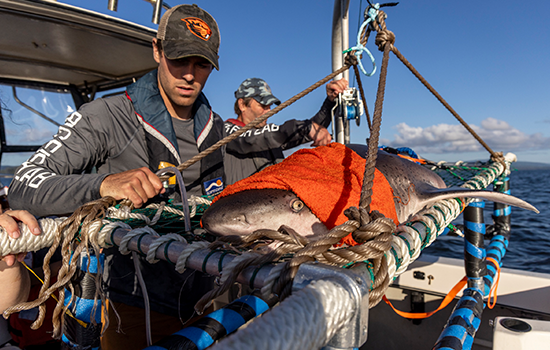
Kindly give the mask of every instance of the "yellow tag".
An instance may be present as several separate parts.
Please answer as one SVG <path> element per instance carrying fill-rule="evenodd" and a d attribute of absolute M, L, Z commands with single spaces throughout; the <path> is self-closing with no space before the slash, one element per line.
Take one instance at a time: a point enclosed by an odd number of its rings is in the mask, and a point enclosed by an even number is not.
<path fill-rule="evenodd" d="M 176 166 L 172 164 L 167 162 L 161 161 L 159 164 L 158 168 L 159 170 L 165 168 L 170 167 L 174 167 Z M 169 178 L 169 185 L 175 185 L 176 183 L 176 177 L 175 175 Z"/>

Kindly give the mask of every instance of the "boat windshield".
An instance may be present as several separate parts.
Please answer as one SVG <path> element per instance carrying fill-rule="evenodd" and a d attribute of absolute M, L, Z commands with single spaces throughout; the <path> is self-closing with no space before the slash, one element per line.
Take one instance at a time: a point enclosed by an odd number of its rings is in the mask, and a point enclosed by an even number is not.
<path fill-rule="evenodd" d="M 76 110 L 74 102 L 68 89 L 55 89 L 40 87 L 23 87 L 0 83 L 0 99 L 2 103 L 2 111 L 1 115 L 4 123 L 5 133 L 2 137 L 1 172 L 1 180 L 3 185 L 9 185 L 15 168 L 31 156 L 32 148 L 19 146 L 33 146 L 37 148 L 49 140 L 57 132 L 59 125 L 63 124 L 66 117 L 71 113 Z"/>

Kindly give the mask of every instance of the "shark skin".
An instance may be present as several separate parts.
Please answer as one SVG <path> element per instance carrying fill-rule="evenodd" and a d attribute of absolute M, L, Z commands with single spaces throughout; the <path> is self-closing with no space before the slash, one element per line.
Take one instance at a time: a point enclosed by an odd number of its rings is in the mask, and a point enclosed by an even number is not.
<path fill-rule="evenodd" d="M 222 198 L 216 202 L 203 214 L 202 225 L 209 232 L 216 235 L 247 235 L 259 229 L 267 229 L 278 230 L 282 224 L 290 227 L 300 234 L 311 239 L 326 234 L 329 230 L 293 192 L 277 189 L 257 189 L 239 192 Z M 393 191 L 394 197 L 387 200 L 394 200 L 397 215 L 400 223 L 407 221 L 411 216 L 441 200 L 455 198 L 480 198 L 538 212 L 536 208 L 517 197 L 497 192 L 481 190 L 473 190 L 457 187 L 446 188 L 444 181 L 438 175 L 422 166 L 410 161 L 384 151 L 378 151 L 376 167 L 387 179 Z M 362 157 L 366 158 L 368 147 L 364 145 L 345 145 Z"/>

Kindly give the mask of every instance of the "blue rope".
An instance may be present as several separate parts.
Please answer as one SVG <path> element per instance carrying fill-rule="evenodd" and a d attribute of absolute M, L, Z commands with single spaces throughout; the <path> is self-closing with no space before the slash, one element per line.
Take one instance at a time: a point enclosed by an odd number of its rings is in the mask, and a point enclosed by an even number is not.
<path fill-rule="evenodd" d="M 344 51 L 343 54 L 354 51 L 354 54 L 357 58 L 359 67 L 363 74 L 370 77 L 375 74 L 376 70 L 376 66 L 374 57 L 371 53 L 365 46 L 361 44 L 361 34 L 366 26 L 370 23 L 375 21 L 377 16 L 378 16 L 380 5 L 377 3 L 370 8 L 368 12 L 368 16 L 367 20 L 363 23 L 359 29 L 357 36 L 357 42 L 356 46 L 354 46 Z M 361 55 L 365 52 L 369 57 L 373 65 L 373 70 L 369 73 L 367 73 L 362 64 Z"/>

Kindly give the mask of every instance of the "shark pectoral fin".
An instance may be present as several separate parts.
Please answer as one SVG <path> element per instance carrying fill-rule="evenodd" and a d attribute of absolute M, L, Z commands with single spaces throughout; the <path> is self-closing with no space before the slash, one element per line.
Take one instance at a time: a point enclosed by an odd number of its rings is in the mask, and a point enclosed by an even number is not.
<path fill-rule="evenodd" d="M 459 187 L 455 187 L 440 189 L 433 187 L 429 188 L 423 188 L 422 195 L 427 199 L 434 202 L 445 199 L 456 198 L 480 198 L 491 201 L 505 204 L 525 209 L 530 210 L 536 213 L 540 213 L 539 210 L 529 203 L 518 198 L 510 195 L 498 192 L 483 190 L 473 190 Z"/>

